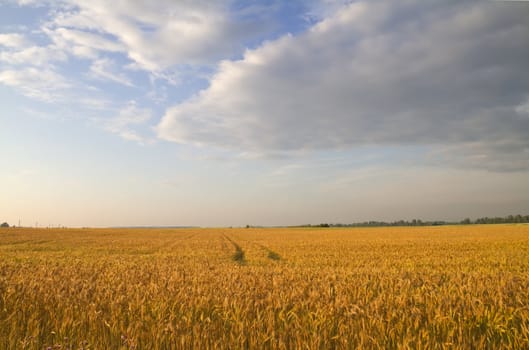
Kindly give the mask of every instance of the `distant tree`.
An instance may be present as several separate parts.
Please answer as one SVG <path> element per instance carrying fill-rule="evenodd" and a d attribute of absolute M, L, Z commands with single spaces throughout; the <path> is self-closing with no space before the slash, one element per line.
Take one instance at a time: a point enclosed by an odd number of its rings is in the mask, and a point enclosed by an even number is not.
<path fill-rule="evenodd" d="M 1 224 L 0 227 L 4 228 L 5 227 L 9 227 L 9 224 L 6 222 L 5 222 Z"/>

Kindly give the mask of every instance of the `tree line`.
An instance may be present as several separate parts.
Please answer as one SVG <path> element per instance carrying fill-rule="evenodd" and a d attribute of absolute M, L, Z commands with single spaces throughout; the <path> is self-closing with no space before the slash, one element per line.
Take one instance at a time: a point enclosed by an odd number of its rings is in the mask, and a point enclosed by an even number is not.
<path fill-rule="evenodd" d="M 529 223 L 529 215 L 517 215 L 510 215 L 503 217 L 484 217 L 473 220 L 469 218 L 466 218 L 460 221 L 444 221 L 440 220 L 430 221 L 424 221 L 419 219 L 407 220 L 401 220 L 389 222 L 381 221 L 368 221 L 348 224 L 336 223 L 323 223 L 316 225 L 307 224 L 300 227 L 372 227 L 395 226 L 427 226 L 448 225 L 463 224 L 461 225 L 480 224 L 491 224 L 514 223 Z"/>

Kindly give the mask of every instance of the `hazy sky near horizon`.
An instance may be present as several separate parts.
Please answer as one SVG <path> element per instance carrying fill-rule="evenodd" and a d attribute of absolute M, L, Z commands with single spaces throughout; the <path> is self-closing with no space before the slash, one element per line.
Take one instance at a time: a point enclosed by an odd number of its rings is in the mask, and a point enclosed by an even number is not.
<path fill-rule="evenodd" d="M 426 219 L 460 220 L 464 218 L 529 213 L 529 1 L 384 1 L 300 0 L 206 1 L 74 0 L 0 0 L 0 220 L 11 224 L 85 226 L 184 225 L 212 226 L 316 224 L 322 222 L 347 223 L 367 220 Z"/>

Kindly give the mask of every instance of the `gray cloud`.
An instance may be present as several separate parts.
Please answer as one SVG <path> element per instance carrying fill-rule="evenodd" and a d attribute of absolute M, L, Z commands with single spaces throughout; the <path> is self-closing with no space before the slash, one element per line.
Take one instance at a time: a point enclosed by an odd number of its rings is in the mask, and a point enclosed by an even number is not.
<path fill-rule="evenodd" d="M 529 95 L 529 47 L 526 43 L 529 37 L 529 6 L 520 3 L 466 2 L 378 2 L 356 2 L 342 9 L 299 36 L 286 36 L 246 52 L 242 60 L 222 62 L 209 87 L 190 99 L 167 110 L 157 129 L 160 138 L 182 143 L 214 146 L 252 152 L 281 152 L 305 150 L 342 149 L 364 145 L 425 145 L 432 148 L 440 161 L 492 169 L 529 169 L 529 115 L 527 106 Z"/>

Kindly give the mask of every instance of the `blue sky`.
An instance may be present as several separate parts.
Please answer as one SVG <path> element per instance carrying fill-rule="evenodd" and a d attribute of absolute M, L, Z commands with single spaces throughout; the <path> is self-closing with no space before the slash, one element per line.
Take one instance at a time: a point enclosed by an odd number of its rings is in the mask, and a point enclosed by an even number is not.
<path fill-rule="evenodd" d="M 339 1 L 137 1 L 69 0 L 0 0 L 0 155 L 4 165 L 0 171 L 0 220 L 31 226 L 199 225 L 204 226 L 272 225 L 406 219 L 447 219 L 527 213 L 529 206 L 529 4 L 522 2 Z"/>

